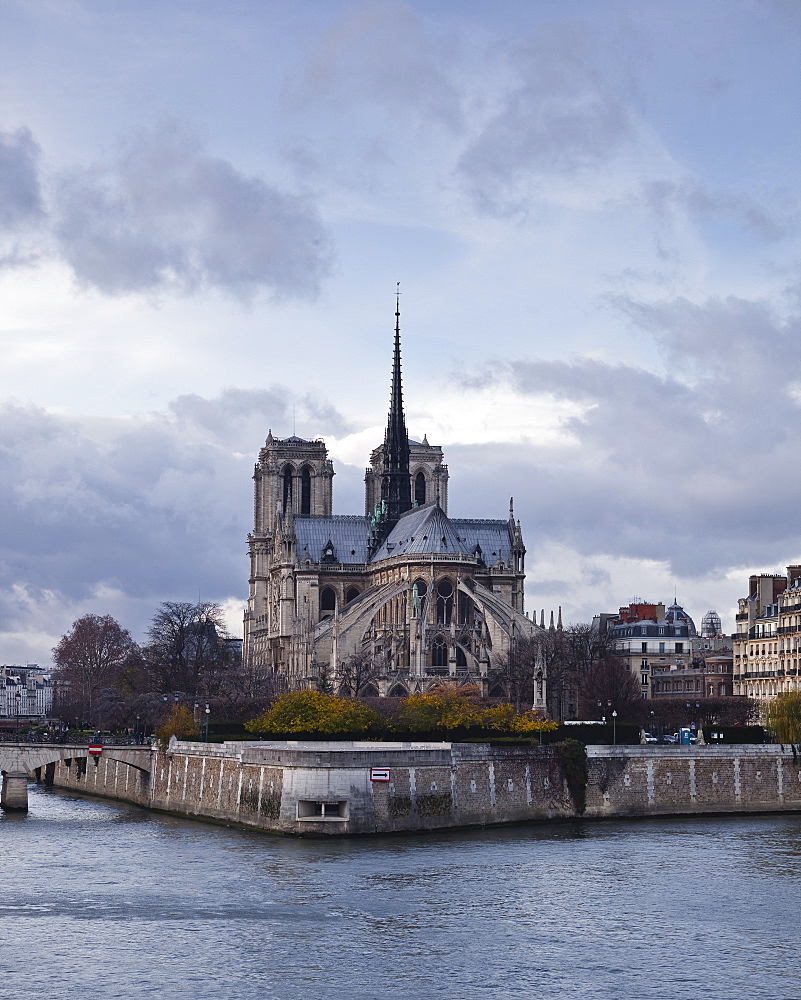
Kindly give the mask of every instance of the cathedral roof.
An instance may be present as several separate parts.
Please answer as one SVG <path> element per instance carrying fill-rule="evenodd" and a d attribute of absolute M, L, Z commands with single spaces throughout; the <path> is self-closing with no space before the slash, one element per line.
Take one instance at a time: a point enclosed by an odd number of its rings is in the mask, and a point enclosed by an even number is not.
<path fill-rule="evenodd" d="M 373 562 L 400 555 L 443 553 L 469 555 L 452 523 L 437 503 L 429 503 L 405 512 L 398 521 L 373 557 Z"/>
<path fill-rule="evenodd" d="M 330 541 L 334 546 L 336 561 L 342 564 L 365 564 L 368 560 L 368 549 L 369 527 L 367 519 L 363 516 L 345 515 L 336 515 L 328 517 L 296 517 L 294 521 L 298 559 L 301 561 L 308 557 L 315 563 L 321 560 L 324 549 Z"/>
<path fill-rule="evenodd" d="M 505 520 L 477 519 L 452 519 L 451 523 L 460 538 L 465 551 L 472 555 L 476 553 L 476 546 L 480 547 L 480 557 L 487 566 L 495 565 L 500 559 L 507 565 L 513 565 L 513 553 L 509 530 L 509 522 Z"/>

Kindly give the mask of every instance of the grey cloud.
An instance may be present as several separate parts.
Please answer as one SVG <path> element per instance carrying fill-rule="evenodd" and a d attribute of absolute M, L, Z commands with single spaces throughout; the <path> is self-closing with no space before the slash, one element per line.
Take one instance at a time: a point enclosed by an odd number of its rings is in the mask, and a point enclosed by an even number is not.
<path fill-rule="evenodd" d="M 193 599 L 199 591 L 210 601 L 247 596 L 246 534 L 251 528 L 253 462 L 270 425 L 281 434 L 290 427 L 289 393 L 276 385 L 264 391 L 228 388 L 213 400 L 190 394 L 174 400 L 165 412 L 89 424 L 63 419 L 36 407 L 8 404 L 0 408 L 0 508 L 4 512 L 0 541 L 0 633 L 10 636 L 27 630 L 61 633 L 69 624 L 75 607 L 104 612 L 110 607 L 122 614 L 125 625 L 140 635 L 155 606 L 165 599 Z M 123 597 L 94 598 L 94 594 L 118 592 Z"/>
<path fill-rule="evenodd" d="M 633 134 L 633 123 L 624 92 L 611 73 L 602 69 L 596 55 L 601 43 L 578 25 L 563 23 L 544 30 L 519 51 L 516 67 L 518 82 L 504 97 L 500 109 L 492 113 L 459 159 L 457 172 L 479 207 L 492 213 L 505 214 L 526 210 L 543 179 L 555 173 L 573 173 L 600 166 Z"/>
<path fill-rule="evenodd" d="M 39 173 L 40 149 L 29 130 L 24 127 L 12 132 L 0 132 L 0 227 L 4 230 L 14 230 L 40 221 L 44 214 Z"/>
<path fill-rule="evenodd" d="M 312 202 L 306 197 L 282 192 L 258 178 L 244 176 L 225 160 L 209 156 L 188 131 L 173 123 L 132 135 L 114 164 L 71 171 L 61 175 L 55 193 L 56 237 L 58 248 L 79 282 L 107 294 L 175 292 L 188 293 L 204 288 L 217 289 L 246 300 L 264 290 L 278 297 L 315 295 L 331 264 L 331 243 Z"/>
<path fill-rule="evenodd" d="M 41 231 L 46 218 L 43 202 L 40 174 L 41 150 L 28 129 L 22 128 L 13 131 L 0 132 L 0 268 L 11 268 L 34 263 L 40 253 Z"/>
<path fill-rule="evenodd" d="M 766 241 L 779 240 L 798 227 L 799 207 L 796 201 L 782 192 L 771 192 L 770 201 L 778 202 L 775 209 L 756 200 L 748 194 L 726 191 L 711 191 L 688 177 L 681 181 L 666 179 L 649 181 L 642 186 L 642 201 L 662 220 L 669 223 L 677 212 L 686 213 L 696 222 L 715 220 L 729 220 Z"/>
<path fill-rule="evenodd" d="M 666 560 L 678 575 L 704 575 L 742 566 L 785 561 L 801 549 L 801 526 L 798 515 L 801 480 L 797 434 L 801 406 L 790 390 L 801 378 L 799 317 L 780 321 L 763 304 L 728 298 L 697 305 L 681 300 L 656 305 L 628 304 L 639 328 L 660 340 L 666 355 L 666 374 L 659 376 L 632 365 L 580 359 L 570 362 L 521 361 L 495 372 L 499 386 L 509 381 L 521 394 L 550 395 L 584 404 L 583 415 L 565 420 L 564 427 L 575 443 L 557 452 L 521 443 L 517 448 L 488 446 L 469 450 L 476 470 L 483 465 L 484 492 L 497 482 L 507 483 L 524 526 L 534 566 L 539 539 L 555 539 L 571 546 L 601 568 L 603 553 L 640 559 Z M 451 496 L 458 496 L 459 486 L 454 482 Z M 458 466 L 449 448 L 449 464 Z"/>
<path fill-rule="evenodd" d="M 290 104 L 296 110 L 330 105 L 352 107 L 354 102 L 379 105 L 385 117 L 387 110 L 412 112 L 433 118 L 439 125 L 457 126 L 461 119 L 458 94 L 442 71 L 443 60 L 431 40 L 424 33 L 419 19 L 409 6 L 384 0 L 373 0 L 358 6 L 326 32 L 312 53 L 302 75 L 288 93 Z"/>
<path fill-rule="evenodd" d="M 193 424 L 226 440 L 241 435 L 242 426 L 255 418 L 263 428 L 288 421 L 291 417 L 288 391 L 280 387 L 262 390 L 246 390 L 229 387 L 222 390 L 218 397 L 210 399 L 194 394 L 181 395 L 169 404 L 169 409 L 181 423 Z"/>

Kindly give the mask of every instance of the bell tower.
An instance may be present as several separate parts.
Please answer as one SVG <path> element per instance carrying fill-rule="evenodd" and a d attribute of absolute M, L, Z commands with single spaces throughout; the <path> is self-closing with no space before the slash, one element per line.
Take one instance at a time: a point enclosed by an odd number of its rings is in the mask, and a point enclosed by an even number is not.
<path fill-rule="evenodd" d="M 275 527 L 277 512 L 285 513 L 291 510 L 295 517 L 332 516 L 332 481 L 334 474 L 332 462 L 328 457 L 327 448 L 322 440 L 305 440 L 294 435 L 285 439 L 274 438 L 270 430 L 254 470 L 254 535 L 271 534 Z"/>

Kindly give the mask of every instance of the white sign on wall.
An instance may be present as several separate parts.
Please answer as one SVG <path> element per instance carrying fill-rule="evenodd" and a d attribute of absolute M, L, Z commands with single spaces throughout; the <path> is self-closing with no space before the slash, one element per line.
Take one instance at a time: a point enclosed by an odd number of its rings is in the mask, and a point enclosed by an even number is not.
<path fill-rule="evenodd" d="M 390 782 L 390 768 L 370 768 L 370 781 Z"/>

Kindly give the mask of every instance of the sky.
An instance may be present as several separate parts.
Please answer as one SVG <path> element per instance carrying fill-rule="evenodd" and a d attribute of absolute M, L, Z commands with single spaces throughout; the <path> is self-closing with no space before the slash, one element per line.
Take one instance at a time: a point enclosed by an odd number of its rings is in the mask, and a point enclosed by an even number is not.
<path fill-rule="evenodd" d="M 334 512 L 363 513 L 363 471 L 387 421 L 396 282 L 400 282 L 404 388 L 409 434 L 445 448 L 453 516 L 505 518 L 512 495 L 527 547 L 526 608 L 536 614 L 561 607 L 564 622 L 581 622 L 637 599 L 681 603 L 697 622 L 715 608 L 729 632 L 749 575 L 801 562 L 801 239 L 801 7 L 796 0 L 459 0 L 323 0 L 4 0 L 0 16 L 0 661 L 50 663 L 50 650 L 77 617 L 110 613 L 140 641 L 162 600 L 218 601 L 238 635 L 247 591 L 246 535 L 252 528 L 252 469 L 266 435 L 324 437 L 335 465 Z"/>

